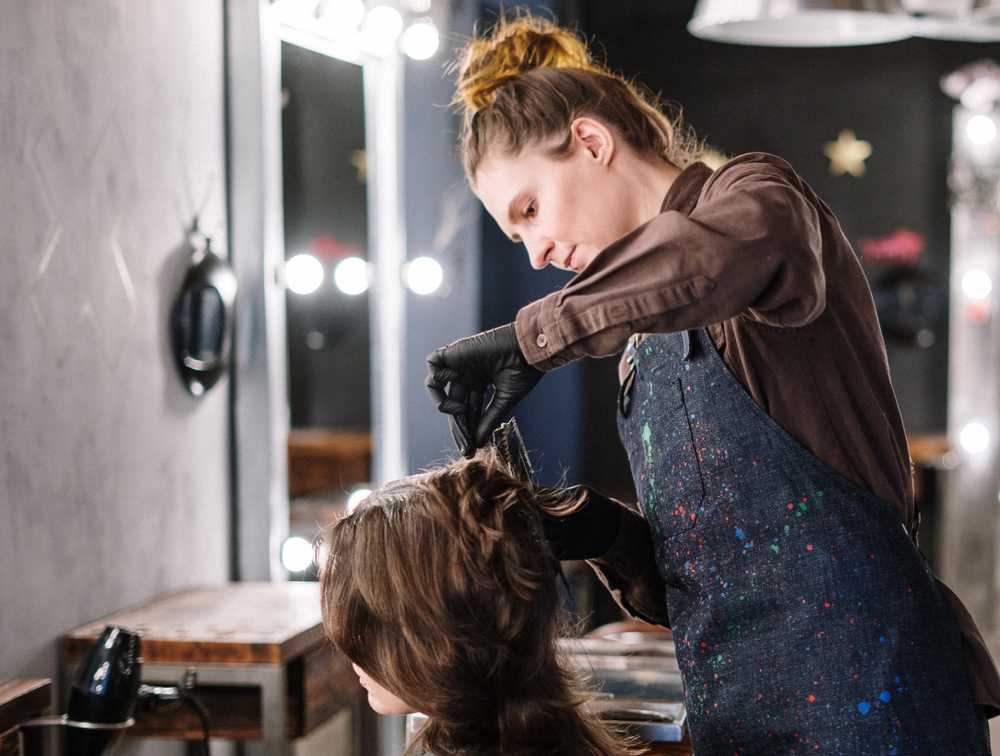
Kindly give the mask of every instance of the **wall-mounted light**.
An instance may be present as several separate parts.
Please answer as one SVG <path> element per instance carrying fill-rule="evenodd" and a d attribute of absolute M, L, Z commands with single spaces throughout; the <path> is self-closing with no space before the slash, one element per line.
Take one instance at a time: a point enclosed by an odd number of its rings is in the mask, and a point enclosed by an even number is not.
<path fill-rule="evenodd" d="M 347 31 L 355 31 L 360 27 L 365 15 L 365 6 L 363 0 L 327 0 L 319 7 L 318 14 L 321 28 L 334 34 L 338 34 Z"/>
<path fill-rule="evenodd" d="M 312 293 L 318 289 L 322 283 L 324 276 L 323 266 L 314 256 L 305 253 L 296 255 L 285 262 L 285 278 L 287 287 L 294 293 L 304 295 Z"/>
<path fill-rule="evenodd" d="M 318 0 L 280 0 L 281 3 L 280 8 L 282 20 L 287 22 L 296 23 L 311 23 L 315 21 L 317 14 Z"/>
<path fill-rule="evenodd" d="M 991 143 L 997 135 L 997 126 L 995 121 L 990 116 L 983 114 L 976 114 L 969 118 L 966 124 L 966 134 L 970 141 L 978 145 L 985 145 Z"/>
<path fill-rule="evenodd" d="M 349 295 L 359 295 L 368 289 L 370 280 L 368 267 L 368 263 L 362 258 L 353 256 L 345 258 L 338 263 L 334 270 L 334 282 L 337 288 L 342 292 Z"/>
<path fill-rule="evenodd" d="M 303 573 L 312 565 L 314 556 L 313 546 L 304 538 L 297 536 L 291 536 L 284 541 L 281 548 L 281 563 L 289 573 Z"/>
<path fill-rule="evenodd" d="M 342 50 L 353 50 L 353 56 L 360 52 L 377 57 L 383 57 L 401 51 L 414 60 L 427 60 L 437 53 L 440 43 L 440 33 L 431 16 L 433 0 L 383 0 L 367 10 L 364 0 L 274 0 L 285 38 L 308 47 L 321 40 Z"/>
<path fill-rule="evenodd" d="M 976 421 L 968 423 L 962 427 L 959 437 L 959 441 L 963 449 L 970 453 L 977 454 L 982 452 L 989 448 L 990 442 L 990 434 L 988 429 L 983 423 Z"/>
<path fill-rule="evenodd" d="M 387 5 L 380 5 L 370 10 L 364 20 L 362 33 L 373 47 L 388 52 L 393 48 L 403 29 L 404 21 L 402 16 L 397 9 Z"/>
<path fill-rule="evenodd" d="M 439 289 L 443 281 L 443 270 L 439 262 L 432 257 L 422 256 L 409 261 L 404 267 L 403 274 L 405 283 L 415 294 L 428 295 L 433 293 Z"/>
<path fill-rule="evenodd" d="M 415 60 L 425 60 L 434 56 L 439 46 L 439 34 L 436 26 L 430 18 L 415 20 L 403 33 L 401 42 L 403 51 L 411 58 Z"/>
<path fill-rule="evenodd" d="M 992 289 L 992 282 L 990 276 L 984 271 L 980 269 L 971 269 L 962 276 L 961 287 L 964 295 L 969 298 L 975 300 L 982 300 L 988 297 Z"/>

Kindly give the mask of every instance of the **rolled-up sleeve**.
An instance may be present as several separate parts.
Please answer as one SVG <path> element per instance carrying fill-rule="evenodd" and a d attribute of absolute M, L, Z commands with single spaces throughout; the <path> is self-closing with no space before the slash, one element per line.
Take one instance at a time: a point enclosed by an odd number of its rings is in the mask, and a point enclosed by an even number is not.
<path fill-rule="evenodd" d="M 825 282 L 822 263 L 823 233 L 812 193 L 783 159 L 763 153 L 750 153 L 728 162 L 709 177 L 690 215 L 674 210 L 663 212 L 602 250 L 592 262 L 563 288 L 520 309 L 514 322 L 518 341 L 529 363 L 546 371 L 585 356 L 600 357 L 616 354 L 634 332 L 669 332 L 709 325 L 737 316 L 784 328 L 806 325 L 821 314 L 825 306 Z"/>

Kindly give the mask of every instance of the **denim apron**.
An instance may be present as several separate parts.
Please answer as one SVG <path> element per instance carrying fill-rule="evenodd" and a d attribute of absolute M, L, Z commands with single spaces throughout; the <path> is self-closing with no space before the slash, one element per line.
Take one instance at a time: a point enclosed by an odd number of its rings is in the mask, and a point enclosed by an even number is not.
<path fill-rule="evenodd" d="M 640 504 L 652 532 L 682 676 L 692 745 L 697 756 L 768 754 L 911 754 L 976 756 L 989 753 L 982 716 L 974 706 L 963 663 L 959 628 L 934 586 L 931 570 L 906 530 L 897 508 L 847 479 L 800 444 L 761 409 L 726 366 L 706 329 L 631 339 L 624 358 L 631 364 L 619 395 L 618 432 L 627 451 Z"/>

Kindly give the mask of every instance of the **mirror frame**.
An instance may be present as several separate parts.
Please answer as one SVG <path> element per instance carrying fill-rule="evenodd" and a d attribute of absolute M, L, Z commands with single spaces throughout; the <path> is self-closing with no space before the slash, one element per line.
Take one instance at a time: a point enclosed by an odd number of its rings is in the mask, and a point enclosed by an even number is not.
<path fill-rule="evenodd" d="M 367 252 L 372 278 L 369 291 L 371 340 L 372 483 L 378 485 L 406 474 L 406 443 L 403 407 L 403 378 L 405 293 L 402 283 L 402 270 L 406 255 L 405 220 L 402 191 L 403 183 L 402 129 L 403 109 L 403 61 L 399 52 L 380 56 L 359 46 L 323 37 L 312 30 L 282 22 L 279 27 L 281 40 L 362 68 L 365 115 L 366 182 L 369 248 Z"/>
<path fill-rule="evenodd" d="M 372 482 L 377 485 L 405 474 L 407 445 L 403 408 L 403 379 L 405 300 L 401 274 L 406 252 L 402 175 L 403 59 L 397 51 L 380 57 L 281 22 L 282 0 L 225 0 L 225 49 L 227 180 L 229 257 L 238 281 L 232 372 L 230 378 L 231 580 L 284 580 L 287 576 L 280 562 L 280 548 L 289 531 L 287 446 L 290 423 L 287 388 L 282 181 L 280 44 L 285 40 L 363 66 L 368 183 L 369 258 L 373 275 L 370 297 L 372 365 Z"/>

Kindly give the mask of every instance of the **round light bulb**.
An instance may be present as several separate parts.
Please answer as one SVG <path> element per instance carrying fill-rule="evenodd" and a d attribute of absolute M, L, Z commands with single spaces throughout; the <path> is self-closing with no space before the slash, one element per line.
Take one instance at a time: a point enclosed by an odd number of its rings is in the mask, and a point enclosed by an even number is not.
<path fill-rule="evenodd" d="M 989 447 L 990 441 L 990 432 L 982 422 L 970 422 L 961 429 L 959 438 L 961 446 L 967 451 L 971 453 L 979 453 L 984 451 Z"/>
<path fill-rule="evenodd" d="M 992 282 L 990 276 L 984 271 L 980 269 L 973 269 L 966 272 L 963 276 L 961 283 L 963 293 L 970 299 L 979 300 L 985 299 L 990 293 L 992 289 Z"/>
<path fill-rule="evenodd" d="M 429 19 L 421 19 L 410 25 L 402 35 L 402 46 L 406 55 L 415 60 L 425 60 L 430 58 L 437 52 L 439 45 L 439 35 L 436 25 Z"/>
<path fill-rule="evenodd" d="M 297 254 L 285 262 L 285 276 L 288 289 L 297 294 L 309 294 L 317 290 L 322 283 L 324 275 L 323 266 L 316 258 L 308 254 Z"/>
<path fill-rule="evenodd" d="M 358 295 L 366 291 L 369 285 L 368 272 L 368 263 L 363 259 L 357 256 L 344 258 L 334 269 L 334 281 L 337 288 L 342 292 L 349 295 Z"/>
<path fill-rule="evenodd" d="M 358 505 L 372 493 L 371 489 L 365 488 L 358 488 L 349 495 L 347 502 L 347 509 L 348 513 L 352 513 Z"/>
<path fill-rule="evenodd" d="M 281 18 L 284 22 L 303 24 L 307 24 L 315 21 L 318 0 L 282 0 L 280 7 Z"/>
<path fill-rule="evenodd" d="M 360 26 L 365 16 L 365 8 L 363 0 L 329 0 L 320 10 L 320 20 L 324 28 L 332 33 L 356 31 Z"/>
<path fill-rule="evenodd" d="M 995 122 L 991 117 L 984 114 L 978 114 L 971 117 L 966 124 L 966 133 L 969 139 L 974 143 L 980 145 L 986 145 L 993 141 L 997 133 L 997 126 Z"/>
<path fill-rule="evenodd" d="M 396 9 L 388 6 L 379 6 L 370 10 L 365 20 L 365 31 L 373 37 L 378 44 L 385 46 L 392 45 L 402 32 L 404 22 L 402 17 Z"/>
<path fill-rule="evenodd" d="M 313 546 L 305 539 L 298 536 L 292 536 L 285 540 L 281 548 L 281 561 L 286 570 L 292 573 L 304 572 L 313 563 Z"/>
<path fill-rule="evenodd" d="M 424 256 L 418 257 L 407 263 L 404 269 L 405 284 L 414 292 L 421 295 L 427 295 L 432 293 L 440 287 L 443 280 L 443 271 L 441 265 L 433 258 Z"/>

